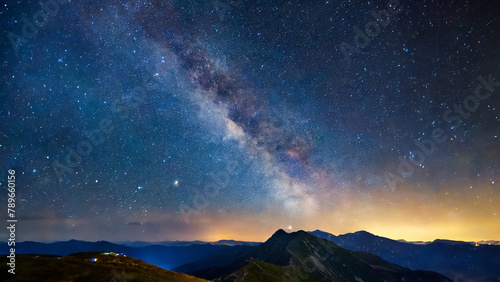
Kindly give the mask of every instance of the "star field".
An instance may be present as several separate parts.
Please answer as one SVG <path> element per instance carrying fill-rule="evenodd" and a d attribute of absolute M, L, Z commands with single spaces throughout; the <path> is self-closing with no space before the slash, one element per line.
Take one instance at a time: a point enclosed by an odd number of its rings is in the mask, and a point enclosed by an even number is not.
<path fill-rule="evenodd" d="M 500 239 L 499 183 L 500 87 L 499 50 L 500 4 L 495 1 L 313 1 L 309 3 L 297 1 L 43 1 L 8 1 L 0 8 L 0 17 L 3 29 L 0 110 L 0 160 L 5 180 L 8 168 L 16 170 L 18 184 L 19 239 L 45 241 L 70 239 L 119 241 L 202 240 L 232 239 L 261 241 L 279 228 L 320 229 L 334 234 L 365 230 L 395 239 L 424 240 L 439 238 L 462 240 Z"/>

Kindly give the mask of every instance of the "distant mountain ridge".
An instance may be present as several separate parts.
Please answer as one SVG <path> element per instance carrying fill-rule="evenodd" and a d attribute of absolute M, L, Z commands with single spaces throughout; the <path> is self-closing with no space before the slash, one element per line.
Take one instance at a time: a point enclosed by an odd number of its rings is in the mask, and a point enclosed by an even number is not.
<path fill-rule="evenodd" d="M 261 244 L 261 242 L 240 241 L 232 240 L 224 239 L 226 240 L 220 240 L 212 242 L 198 241 L 200 240 L 190 241 L 161 241 L 157 242 L 135 241 L 128 241 L 114 242 L 117 244 L 132 247 L 142 247 L 154 245 L 167 246 L 183 246 L 202 245 L 206 244 L 215 245 L 238 246 L 253 246 Z"/>
<path fill-rule="evenodd" d="M 316 230 L 308 233 L 310 233 L 318 237 L 326 239 L 344 248 L 354 251 L 362 251 L 371 253 L 393 263 L 413 269 L 418 269 L 434 271 L 441 273 L 456 281 L 500 281 L 500 245 L 480 245 L 476 246 L 473 242 L 466 242 L 438 239 L 428 243 L 422 244 L 417 244 L 398 241 L 374 235 L 365 231 L 360 231 L 336 236 L 320 230 Z"/>
<path fill-rule="evenodd" d="M 49 243 L 41 243 L 28 241 L 16 243 L 16 254 L 42 254 L 64 256 L 74 253 L 87 252 L 96 252 L 107 251 L 119 253 L 123 253 L 129 256 L 146 261 L 148 263 L 156 265 L 165 269 L 172 269 L 183 264 L 187 263 L 218 254 L 230 254 L 241 251 L 250 246 L 237 245 L 233 246 L 227 245 L 198 244 L 186 246 L 172 246 L 150 245 L 139 247 L 134 247 L 121 245 L 105 241 L 90 242 L 75 240 L 69 240 L 69 241 Z M 8 254 L 10 247 L 5 243 L 0 243 L 0 254 Z"/>
<path fill-rule="evenodd" d="M 404 242 L 374 235 L 365 231 L 361 231 L 336 236 L 320 230 L 308 232 L 318 237 L 326 239 L 347 250 L 368 252 L 380 257 L 385 260 L 412 269 L 421 269 L 439 272 L 457 281 L 500 281 L 500 246 L 491 244 L 497 241 L 485 241 L 484 245 L 475 246 L 472 242 L 464 242 L 438 239 L 431 242 Z M 225 273 L 216 267 L 221 263 L 225 263 L 228 255 L 241 258 L 240 265 L 234 265 L 235 269 L 248 260 L 245 255 L 249 254 L 252 246 L 257 246 L 263 243 L 222 240 L 215 242 L 183 241 L 144 242 L 140 241 L 113 243 L 105 241 L 93 242 L 70 240 L 71 241 L 49 243 L 25 242 L 16 243 L 16 254 L 50 254 L 62 256 L 74 253 L 90 251 L 111 251 L 128 255 L 159 266 L 166 269 L 177 270 L 187 266 L 200 270 L 207 271 L 206 267 L 211 268 L 211 272 L 218 272 L 219 277 Z M 9 248 L 6 243 L 0 242 L 0 254 L 8 254 Z M 249 262 L 249 267 L 263 266 L 256 262 Z M 201 260 L 204 264 L 196 266 Z"/>

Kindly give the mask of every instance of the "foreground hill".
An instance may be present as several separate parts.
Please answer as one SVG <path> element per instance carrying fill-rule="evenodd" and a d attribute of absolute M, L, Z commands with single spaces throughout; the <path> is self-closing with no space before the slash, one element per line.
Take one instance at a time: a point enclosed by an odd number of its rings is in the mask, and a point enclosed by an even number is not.
<path fill-rule="evenodd" d="M 201 277 L 209 279 L 217 279 L 225 281 L 371 281 L 452 281 L 446 277 L 438 273 L 427 271 L 416 271 L 393 264 L 371 254 L 362 252 L 353 252 L 342 248 L 327 240 L 316 237 L 304 231 L 289 233 L 279 229 L 273 236 L 264 243 L 243 252 L 235 256 L 218 256 L 179 267 L 176 271 L 183 271 Z"/>
<path fill-rule="evenodd" d="M 220 244 L 216 245 L 208 243 L 201 243 L 192 245 L 168 246 L 147 244 L 143 244 L 143 246 L 133 247 L 116 244 L 105 241 L 89 242 L 74 240 L 52 243 L 24 242 L 16 243 L 16 254 L 47 254 L 61 256 L 82 252 L 99 252 L 104 250 L 119 253 L 123 253 L 131 257 L 137 258 L 165 269 L 172 269 L 177 266 L 187 263 L 192 262 L 218 254 L 230 254 L 244 250 L 247 246 L 237 245 L 233 246 Z M 0 243 L 0 254 L 9 254 L 9 246 L 5 243 Z"/>
<path fill-rule="evenodd" d="M 111 254 L 105 255 L 100 253 L 87 252 L 73 254 L 62 257 L 47 255 L 20 255 L 16 256 L 16 275 L 8 273 L 7 259 L 4 255 L 0 259 L 0 281 L 125 281 L 129 280 L 138 281 L 168 281 L 191 282 L 202 282 L 207 280 L 201 279 L 184 274 L 172 272 L 144 262 L 144 261 L 120 255 Z"/>
<path fill-rule="evenodd" d="M 374 235 L 365 231 L 360 231 L 337 236 L 318 230 L 309 233 L 318 237 L 326 239 L 338 245 L 343 248 L 355 251 L 369 252 L 393 263 L 414 269 L 420 269 L 434 271 L 441 273 L 456 281 L 500 281 L 500 245 L 483 245 L 475 246 L 473 243 L 467 242 L 444 240 L 438 240 L 425 244 L 415 244 L 397 241 Z"/>

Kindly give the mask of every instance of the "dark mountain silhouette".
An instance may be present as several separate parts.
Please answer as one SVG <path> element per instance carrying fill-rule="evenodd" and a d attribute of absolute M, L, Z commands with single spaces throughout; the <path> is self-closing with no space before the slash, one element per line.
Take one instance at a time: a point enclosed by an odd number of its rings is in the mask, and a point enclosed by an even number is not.
<path fill-rule="evenodd" d="M 281 267 L 285 266 L 291 256 L 279 254 L 279 250 L 285 246 L 283 238 L 288 238 L 287 232 L 281 231 L 273 235 L 269 240 L 275 243 L 265 245 L 260 243 L 225 240 L 208 243 L 199 241 L 185 242 L 128 242 L 129 246 L 102 241 L 96 242 L 89 242 L 73 240 L 63 242 L 47 243 L 26 242 L 16 243 L 16 254 L 49 254 L 62 256 L 80 252 L 95 251 L 110 251 L 127 255 L 167 269 L 190 273 L 197 276 L 212 278 L 221 277 L 230 271 L 235 271 L 246 263 L 250 268 L 265 267 L 260 262 L 267 263 Z M 483 245 L 475 246 L 474 243 L 445 240 L 416 244 L 392 240 L 362 231 L 336 236 L 326 232 L 317 230 L 310 233 L 318 237 L 326 239 L 345 249 L 356 252 L 361 251 L 371 253 L 389 262 L 411 269 L 418 269 L 439 272 L 456 281 L 500 281 L 500 245 Z M 6 243 L 0 243 L 0 254 L 9 254 L 9 248 Z M 172 246 L 157 245 L 158 244 L 171 244 Z M 259 249 L 261 253 L 254 253 Z M 237 245 L 241 243 L 248 246 Z M 260 248 L 256 250 L 255 245 Z"/>
<path fill-rule="evenodd" d="M 427 271 L 414 271 L 388 262 L 372 254 L 361 252 L 354 252 L 344 249 L 329 241 L 312 235 L 303 231 L 288 233 L 280 229 L 264 243 L 246 250 L 235 256 L 220 255 L 174 269 L 208 279 L 218 279 L 224 281 L 308 281 L 452 281 L 441 274 Z"/>
<path fill-rule="evenodd" d="M 68 255 L 63 257 L 47 255 L 16 255 L 17 258 L 15 275 L 8 273 L 8 259 L 5 255 L 0 258 L 0 281 L 131 281 L 164 281 L 187 282 L 199 282 L 208 281 L 202 279 L 179 273 L 172 272 L 147 263 L 141 260 L 125 256 L 113 254 L 105 254 L 89 252 Z"/>
<path fill-rule="evenodd" d="M 115 243 L 117 244 L 132 247 L 142 247 L 155 245 L 166 246 L 182 246 L 203 245 L 207 244 L 214 245 L 240 246 L 255 246 L 261 244 L 261 242 L 249 242 L 245 241 L 227 240 L 221 240 L 213 242 L 207 242 L 201 241 L 195 240 L 197 241 L 164 241 L 156 242 L 134 241 L 125 241 Z"/>
<path fill-rule="evenodd" d="M 121 253 L 139 259 L 166 269 L 172 269 L 177 266 L 219 254 L 226 254 L 230 255 L 236 252 L 241 252 L 250 246 L 246 246 L 212 245 L 207 243 L 187 246 L 169 246 L 149 245 L 142 247 L 129 247 L 116 244 L 105 241 L 89 242 L 74 240 L 51 243 L 40 243 L 28 241 L 24 242 L 16 243 L 16 254 L 43 254 L 63 256 L 80 252 L 99 252 L 103 251 Z M 1 243 L 0 248 L 0 254 L 9 254 L 9 249 L 7 243 Z"/>
<path fill-rule="evenodd" d="M 362 251 L 371 253 L 393 263 L 413 269 L 419 269 L 439 272 L 456 281 L 500 281 L 500 246 L 496 245 L 482 245 L 476 246 L 470 242 L 466 242 L 446 240 L 436 240 L 430 243 L 424 244 L 415 244 L 397 241 L 374 235 L 366 231 L 362 231 L 336 236 L 326 232 L 318 230 L 309 233 L 318 237 L 326 239 L 346 249 L 354 251 Z"/>

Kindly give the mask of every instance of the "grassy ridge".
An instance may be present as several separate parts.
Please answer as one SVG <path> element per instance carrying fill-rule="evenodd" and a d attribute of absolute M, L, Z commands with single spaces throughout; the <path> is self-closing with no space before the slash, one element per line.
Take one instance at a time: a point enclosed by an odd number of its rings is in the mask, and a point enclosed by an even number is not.
<path fill-rule="evenodd" d="M 16 256 L 16 275 L 8 273 L 7 258 L 4 256 L 0 258 L 0 281 L 125 281 L 129 280 L 138 281 L 164 281 L 201 282 L 206 280 L 184 274 L 172 272 L 144 262 L 144 261 L 120 255 L 105 255 L 100 253 L 90 252 L 72 254 L 62 257 L 46 255 L 22 255 Z"/>

